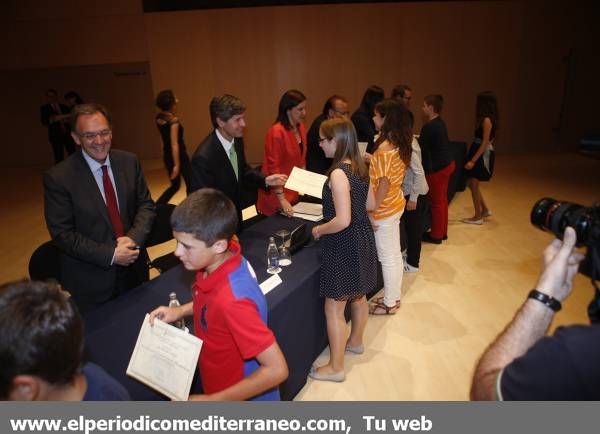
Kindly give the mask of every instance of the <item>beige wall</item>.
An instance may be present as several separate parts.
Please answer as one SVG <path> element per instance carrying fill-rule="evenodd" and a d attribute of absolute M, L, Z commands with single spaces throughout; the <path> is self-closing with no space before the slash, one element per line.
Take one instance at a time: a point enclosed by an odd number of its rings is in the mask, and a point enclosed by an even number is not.
<path fill-rule="evenodd" d="M 274 118 L 279 97 L 288 88 L 299 88 L 309 97 L 308 123 L 319 113 L 325 99 L 332 93 L 345 94 L 354 110 L 366 86 L 377 83 L 388 92 L 394 84 L 409 83 L 414 89 L 413 109 L 419 120 L 421 99 L 428 93 L 442 93 L 446 100 L 445 117 L 452 140 L 472 140 L 475 95 L 482 90 L 494 90 L 498 94 L 501 113 L 501 131 L 498 142 L 499 152 L 512 152 L 572 148 L 582 129 L 596 119 L 580 115 L 581 101 L 589 101 L 590 88 L 596 77 L 588 70 L 597 63 L 589 36 L 599 33 L 591 23 L 591 2 L 575 9 L 566 2 L 434 2 L 272 7 L 143 14 L 140 0 L 110 0 L 93 5 L 65 0 L 57 0 L 47 7 L 47 2 L 13 0 L 1 22 L 0 35 L 10 42 L 0 47 L 0 87 L 12 89 L 11 98 L 19 98 L 18 109 L 10 108 L 10 115 L 25 118 L 7 138 L 13 147 L 28 146 L 33 153 L 45 153 L 43 158 L 31 158 L 31 153 L 11 152 L 1 165 L 37 164 L 52 161 L 47 144 L 38 138 L 44 133 L 36 117 L 31 117 L 41 102 L 43 89 L 49 85 L 65 90 L 56 78 L 59 71 L 94 65 L 114 66 L 149 63 L 150 73 L 145 79 L 151 89 L 142 94 L 134 87 L 119 85 L 125 82 L 81 75 L 69 88 L 86 88 L 107 104 L 128 105 L 127 124 L 134 142 L 129 145 L 143 157 L 159 156 L 157 138 L 152 121 L 152 95 L 164 88 L 172 88 L 178 94 L 188 147 L 192 152 L 210 129 L 208 105 L 211 96 L 227 92 L 240 96 L 248 106 L 247 144 L 250 161 L 261 161 L 264 136 Z M 563 58 L 573 46 L 578 54 L 579 73 L 567 101 L 568 115 L 560 126 L 558 116 L 566 67 Z M 0 112 L 5 119 L 8 109 L 6 105 Z M 21 129 L 30 131 L 26 142 Z"/>

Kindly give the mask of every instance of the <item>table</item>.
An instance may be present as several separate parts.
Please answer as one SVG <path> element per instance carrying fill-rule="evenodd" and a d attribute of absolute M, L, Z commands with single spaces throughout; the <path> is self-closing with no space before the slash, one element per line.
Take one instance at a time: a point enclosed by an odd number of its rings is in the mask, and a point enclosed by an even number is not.
<path fill-rule="evenodd" d="M 324 299 L 319 297 L 320 246 L 313 242 L 294 254 L 292 265 L 283 269 L 280 276 L 284 282 L 267 294 L 268 314 L 268 324 L 273 331 L 287 361 L 290 373 L 288 379 L 280 387 L 282 400 L 291 400 L 304 385 L 311 365 L 327 344 L 326 326 L 324 314 Z M 125 374 L 145 314 L 159 305 L 167 305 L 170 292 L 176 292 L 181 304 L 191 301 L 190 289 L 195 274 L 186 270 L 180 265 L 109 302 L 85 317 L 86 337 L 86 358 L 102 367 L 126 387 L 133 400 L 165 400 L 163 396 Z M 255 269 L 258 281 L 262 282 L 269 276 L 266 272 L 266 253 L 269 235 L 280 229 L 292 229 L 304 221 L 278 216 L 272 216 L 245 230 L 240 237 L 242 252 Z M 200 385 L 196 379 L 191 389 L 198 392 Z"/>

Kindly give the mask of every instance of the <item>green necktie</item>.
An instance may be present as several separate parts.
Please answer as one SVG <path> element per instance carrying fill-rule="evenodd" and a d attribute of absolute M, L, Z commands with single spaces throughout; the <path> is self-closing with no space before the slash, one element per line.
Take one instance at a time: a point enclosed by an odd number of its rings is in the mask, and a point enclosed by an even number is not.
<path fill-rule="evenodd" d="M 233 168 L 236 178 L 236 179 L 239 177 L 238 172 L 238 165 L 237 154 L 234 145 L 232 145 L 229 152 L 229 158 Z"/>

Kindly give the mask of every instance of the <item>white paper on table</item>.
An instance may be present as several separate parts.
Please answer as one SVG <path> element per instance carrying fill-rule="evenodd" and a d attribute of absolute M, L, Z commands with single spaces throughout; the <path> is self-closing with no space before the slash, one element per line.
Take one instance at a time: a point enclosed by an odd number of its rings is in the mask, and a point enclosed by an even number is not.
<path fill-rule="evenodd" d="M 130 376 L 163 394 L 173 400 L 186 401 L 189 396 L 190 389 L 203 341 L 195 336 L 155 318 L 153 327 L 149 322 L 149 315 L 146 314 L 130 361 L 126 373 Z"/>
<path fill-rule="evenodd" d="M 282 280 L 278 274 L 274 274 L 259 285 L 264 295 L 265 295 L 277 286 L 282 283 Z"/>
<path fill-rule="evenodd" d="M 242 210 L 242 221 L 255 217 L 258 213 L 255 205 L 252 205 Z"/>
<path fill-rule="evenodd" d="M 327 181 L 327 176 L 317 173 L 308 171 L 294 166 L 284 187 L 288 189 L 292 190 L 318 198 L 322 198 L 322 191 L 324 183 Z"/>
<path fill-rule="evenodd" d="M 357 142 L 361 157 L 362 156 L 364 156 L 366 152 L 368 144 L 368 142 Z"/>
<path fill-rule="evenodd" d="M 313 215 L 322 215 L 323 211 L 323 207 L 322 204 L 313 203 L 305 202 L 300 202 L 293 206 L 293 211 L 296 213 L 306 214 Z"/>
<path fill-rule="evenodd" d="M 292 217 L 295 217 L 303 219 L 309 221 L 315 222 L 319 221 L 323 219 L 323 215 L 316 215 L 306 214 L 294 212 Z"/>

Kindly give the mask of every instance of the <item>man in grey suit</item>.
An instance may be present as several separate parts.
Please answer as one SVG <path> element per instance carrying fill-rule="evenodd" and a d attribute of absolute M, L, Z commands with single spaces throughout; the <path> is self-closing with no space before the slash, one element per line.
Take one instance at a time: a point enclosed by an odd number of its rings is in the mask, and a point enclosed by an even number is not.
<path fill-rule="evenodd" d="M 111 149 L 112 135 L 111 117 L 107 110 L 99 104 L 84 104 L 75 107 L 72 112 L 71 125 L 72 136 L 80 150 L 46 172 L 44 176 L 45 220 L 52 239 L 61 251 L 61 283 L 72 295 L 75 302 L 83 313 L 90 311 L 101 304 L 148 279 L 147 256 L 143 246 L 155 216 L 155 209 L 137 158 L 133 153 Z"/>

